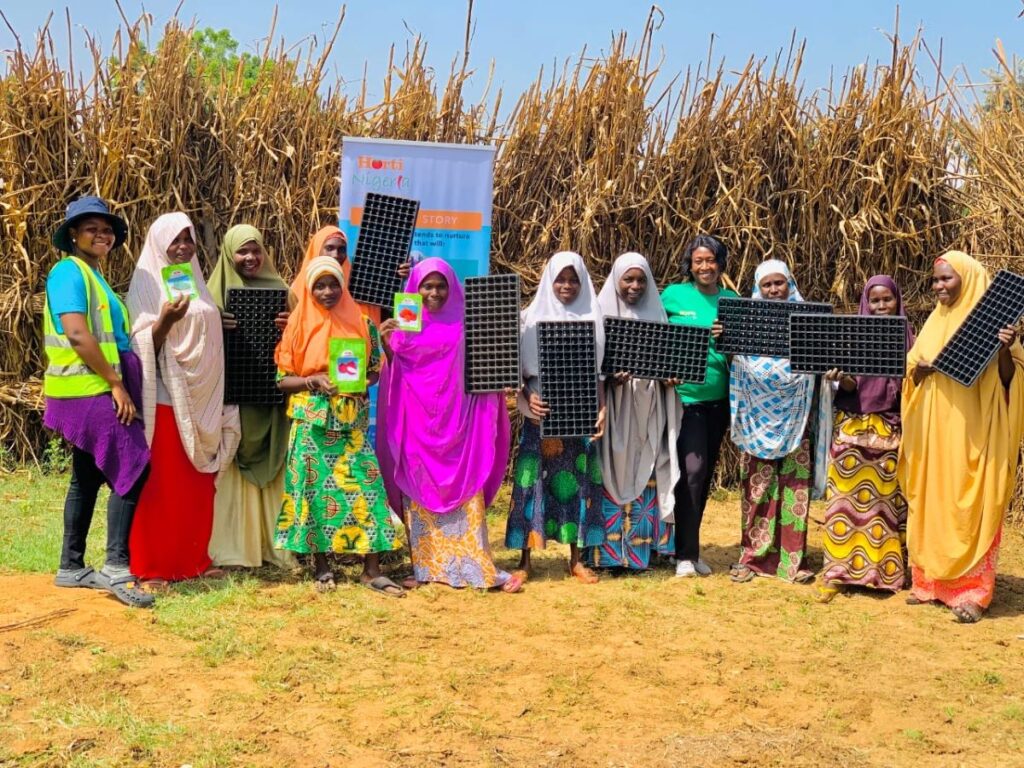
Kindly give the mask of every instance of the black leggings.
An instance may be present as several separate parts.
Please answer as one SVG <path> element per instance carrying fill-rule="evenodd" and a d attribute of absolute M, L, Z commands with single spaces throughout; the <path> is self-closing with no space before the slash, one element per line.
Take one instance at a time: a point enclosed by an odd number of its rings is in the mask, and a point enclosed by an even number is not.
<path fill-rule="evenodd" d="M 684 413 L 677 444 L 677 454 L 680 466 L 681 476 L 675 487 L 674 517 L 675 521 L 675 551 L 677 560 L 698 561 L 700 550 L 700 528 L 722 441 L 729 424 L 730 411 L 728 400 L 684 404 Z"/>
<path fill-rule="evenodd" d="M 71 480 L 64 506 L 64 534 L 60 568 L 66 570 L 80 570 L 85 564 L 86 540 L 90 527 L 98 493 L 101 486 L 110 483 L 96 464 L 92 455 L 77 448 L 73 448 Z M 107 507 L 107 539 L 106 566 L 127 568 L 129 564 L 129 535 L 136 505 L 149 472 L 148 466 L 130 491 L 121 497 L 111 490 Z"/>

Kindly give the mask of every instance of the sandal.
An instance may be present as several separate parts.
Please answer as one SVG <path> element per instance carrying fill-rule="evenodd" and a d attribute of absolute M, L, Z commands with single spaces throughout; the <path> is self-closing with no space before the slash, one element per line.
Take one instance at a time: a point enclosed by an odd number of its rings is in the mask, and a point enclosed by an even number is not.
<path fill-rule="evenodd" d="M 141 589 L 150 594 L 163 594 L 170 592 L 170 585 L 168 581 L 160 578 L 141 580 L 139 583 Z"/>
<path fill-rule="evenodd" d="M 815 597 L 815 601 L 820 604 L 829 604 L 841 591 L 839 587 L 824 584 L 817 587 Z"/>
<path fill-rule="evenodd" d="M 906 598 L 905 603 L 910 606 L 915 606 L 927 604 L 930 601 L 923 600 L 913 595 L 911 595 Z"/>
<path fill-rule="evenodd" d="M 805 570 L 799 570 L 793 578 L 793 583 L 804 585 L 813 583 L 815 580 L 815 575 L 813 572 Z"/>
<path fill-rule="evenodd" d="M 211 579 L 222 579 L 227 577 L 227 573 L 224 569 L 214 566 L 209 566 L 198 578 Z"/>
<path fill-rule="evenodd" d="M 577 562 L 570 570 L 570 575 L 575 578 L 580 582 L 586 584 L 594 584 L 599 582 L 599 577 L 595 572 L 583 565 L 583 562 Z"/>
<path fill-rule="evenodd" d="M 315 590 L 319 593 L 325 593 L 336 589 L 336 584 L 333 573 L 329 571 L 316 575 L 314 584 Z"/>
<path fill-rule="evenodd" d="M 735 583 L 746 583 L 752 581 L 756 576 L 755 572 L 748 567 L 742 564 L 735 564 L 730 568 L 729 579 Z"/>
<path fill-rule="evenodd" d="M 148 608 L 155 604 L 155 597 L 142 589 L 140 580 L 135 576 L 129 573 L 111 578 L 99 571 L 99 576 L 105 579 L 104 588 L 124 604 L 131 607 Z"/>
<path fill-rule="evenodd" d="M 525 581 L 517 572 L 513 572 L 506 581 L 502 584 L 500 588 L 503 593 L 514 594 L 520 592 Z"/>
<path fill-rule="evenodd" d="M 372 580 L 362 582 L 366 587 L 377 593 L 397 598 L 405 598 L 406 594 L 404 589 L 389 578 L 383 575 L 370 579 Z"/>
<path fill-rule="evenodd" d="M 78 570 L 62 569 L 58 570 L 53 583 L 58 587 L 71 588 L 79 588 L 102 589 L 104 586 L 97 573 L 92 567 L 86 566 Z"/>
<path fill-rule="evenodd" d="M 963 604 L 955 606 L 951 609 L 954 616 L 959 623 L 966 624 L 971 624 L 976 623 L 981 620 L 984 610 L 978 604 L 971 602 L 967 602 Z"/>

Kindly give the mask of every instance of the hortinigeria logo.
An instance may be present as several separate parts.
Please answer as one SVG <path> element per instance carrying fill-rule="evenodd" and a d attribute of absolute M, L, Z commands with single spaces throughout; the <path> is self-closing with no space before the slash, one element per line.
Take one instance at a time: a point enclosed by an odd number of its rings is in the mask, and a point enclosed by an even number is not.
<path fill-rule="evenodd" d="M 375 170 L 402 171 L 404 167 L 403 160 L 398 158 L 388 159 L 377 158 L 367 155 L 357 156 L 357 168 L 364 170 Z"/>

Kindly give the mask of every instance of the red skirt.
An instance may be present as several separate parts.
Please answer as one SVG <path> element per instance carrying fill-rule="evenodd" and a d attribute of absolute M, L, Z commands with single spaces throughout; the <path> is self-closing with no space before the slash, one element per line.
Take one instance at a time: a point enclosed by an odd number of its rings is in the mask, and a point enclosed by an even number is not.
<path fill-rule="evenodd" d="M 199 576 L 211 566 L 208 548 L 212 530 L 216 474 L 197 471 L 183 448 L 172 406 L 157 404 L 156 411 L 150 473 L 139 500 L 132 525 L 129 542 L 131 572 L 141 579 L 183 580 Z"/>

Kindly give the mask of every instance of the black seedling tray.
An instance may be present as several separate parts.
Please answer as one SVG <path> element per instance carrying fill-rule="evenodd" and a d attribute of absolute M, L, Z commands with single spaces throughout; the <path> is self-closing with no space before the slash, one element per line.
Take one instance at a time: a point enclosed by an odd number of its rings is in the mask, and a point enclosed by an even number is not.
<path fill-rule="evenodd" d="M 228 288 L 225 311 L 233 314 L 237 322 L 237 329 L 224 332 L 225 348 L 225 387 L 224 402 L 228 404 L 278 406 L 284 402 L 284 396 L 276 384 L 276 367 L 274 353 L 282 334 L 274 323 L 276 316 L 287 308 L 287 289 L 268 288 Z"/>
<path fill-rule="evenodd" d="M 585 437 L 593 434 L 598 412 L 595 324 L 590 321 L 548 321 L 538 323 L 538 339 L 540 395 L 550 409 L 549 415 L 541 420 L 541 437 Z"/>
<path fill-rule="evenodd" d="M 465 359 L 464 367 L 465 389 L 468 393 L 501 391 L 506 388 L 518 388 L 521 384 L 519 353 L 520 333 L 520 278 L 515 274 L 466 278 L 465 285 Z"/>
<path fill-rule="evenodd" d="M 408 261 L 420 204 L 418 200 L 367 192 L 356 244 L 352 270 L 350 291 L 354 299 L 358 302 L 385 307 L 393 307 L 394 294 L 402 290 L 403 281 L 397 274 L 398 267 Z"/>
<path fill-rule="evenodd" d="M 935 369 L 965 386 L 972 386 L 997 353 L 1000 345 L 997 335 L 998 331 L 1007 326 L 1016 324 L 1024 314 L 1024 277 L 1002 269 L 997 274 L 977 305 L 973 308 L 958 330 L 952 336 L 932 363 Z"/>
<path fill-rule="evenodd" d="M 716 344 L 717 352 L 732 355 L 777 357 L 784 358 L 789 357 L 789 316 L 795 313 L 832 314 L 832 305 L 824 303 L 774 301 L 758 299 L 723 297 L 718 302 L 718 318 L 724 329 Z"/>
<path fill-rule="evenodd" d="M 906 368 L 906 317 L 811 314 L 795 313 L 790 316 L 790 359 L 792 372 L 821 374 L 835 368 L 852 375 L 891 377 L 904 377 Z"/>
<path fill-rule="evenodd" d="M 613 317 L 604 317 L 605 342 L 602 372 L 606 375 L 627 371 L 637 378 L 661 380 L 676 379 L 690 383 L 704 383 L 706 376 L 706 368 L 711 329 L 691 326 Z"/>

